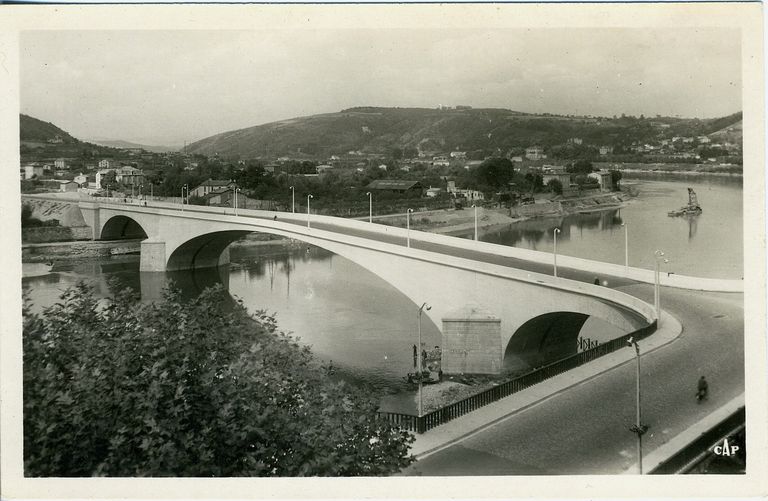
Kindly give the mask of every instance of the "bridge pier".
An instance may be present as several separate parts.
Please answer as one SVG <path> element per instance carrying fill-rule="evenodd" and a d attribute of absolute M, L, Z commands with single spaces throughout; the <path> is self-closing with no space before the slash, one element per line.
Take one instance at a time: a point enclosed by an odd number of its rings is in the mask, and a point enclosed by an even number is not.
<path fill-rule="evenodd" d="M 80 210 L 83 216 L 86 225 L 90 227 L 92 232 L 92 236 L 91 240 L 96 240 L 100 237 L 99 232 L 101 228 L 100 219 L 100 211 L 98 202 L 93 202 L 81 201 L 79 204 Z"/>
<path fill-rule="evenodd" d="M 466 373 L 483 374 L 500 374 L 502 367 L 503 353 L 500 318 L 477 306 L 472 305 L 447 313 L 442 320 L 443 328 L 442 369 L 445 374 L 462 374 Z"/>
<path fill-rule="evenodd" d="M 140 253 L 140 272 L 165 272 L 167 260 L 166 257 L 166 242 L 156 240 L 148 239 L 141 242 Z"/>

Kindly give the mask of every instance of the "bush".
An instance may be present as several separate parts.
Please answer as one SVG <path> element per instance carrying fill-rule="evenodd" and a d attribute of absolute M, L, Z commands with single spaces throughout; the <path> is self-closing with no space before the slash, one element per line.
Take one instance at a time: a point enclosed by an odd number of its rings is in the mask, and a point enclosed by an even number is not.
<path fill-rule="evenodd" d="M 407 432 L 396 429 L 377 415 L 377 400 L 368 393 L 332 378 L 329 369 L 316 365 L 307 347 L 300 347 L 294 339 L 278 331 L 274 319 L 262 313 L 250 317 L 241 304 L 227 302 L 228 294 L 220 287 L 208 289 L 195 299 L 183 302 L 178 292 L 168 291 L 161 302 L 139 303 L 130 289 L 122 289 L 106 301 L 97 299 L 90 287 L 81 283 L 63 293 L 61 302 L 43 311 L 41 315 L 32 314 L 24 301 L 24 459 L 26 476 L 255 476 L 378 475 L 395 472 L 412 462 L 407 449 L 414 438 Z"/>

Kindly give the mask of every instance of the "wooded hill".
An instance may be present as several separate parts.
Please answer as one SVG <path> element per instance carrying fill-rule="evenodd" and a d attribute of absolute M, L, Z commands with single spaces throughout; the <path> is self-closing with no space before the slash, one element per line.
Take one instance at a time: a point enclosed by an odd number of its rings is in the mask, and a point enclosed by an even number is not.
<path fill-rule="evenodd" d="M 344 110 L 340 112 L 295 118 L 222 133 L 187 145 L 187 152 L 245 158 L 292 156 L 327 158 L 332 155 L 344 155 L 351 151 L 394 155 L 414 156 L 418 150 L 433 152 L 457 151 L 477 152 L 477 157 L 520 150 L 533 145 L 548 147 L 566 143 L 569 138 L 579 138 L 585 144 L 621 147 L 637 142 L 646 142 L 668 137 L 708 135 L 741 120 L 741 112 L 715 119 L 687 119 L 667 117 L 583 117 L 528 114 L 505 109 L 448 109 L 359 107 Z"/>

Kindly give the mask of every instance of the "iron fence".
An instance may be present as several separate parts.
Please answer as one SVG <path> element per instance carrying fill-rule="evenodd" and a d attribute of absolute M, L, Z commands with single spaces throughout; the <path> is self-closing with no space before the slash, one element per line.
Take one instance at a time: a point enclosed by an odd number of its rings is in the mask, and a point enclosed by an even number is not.
<path fill-rule="evenodd" d="M 655 331 L 658 323 L 655 321 L 650 325 L 573 355 L 538 368 L 459 401 L 453 403 L 430 412 L 420 417 L 411 414 L 388 412 L 380 412 L 379 414 L 393 424 L 407 430 L 422 433 L 506 397 L 567 371 L 585 364 L 629 345 L 627 341 L 631 337 L 638 339 L 643 339 Z"/>

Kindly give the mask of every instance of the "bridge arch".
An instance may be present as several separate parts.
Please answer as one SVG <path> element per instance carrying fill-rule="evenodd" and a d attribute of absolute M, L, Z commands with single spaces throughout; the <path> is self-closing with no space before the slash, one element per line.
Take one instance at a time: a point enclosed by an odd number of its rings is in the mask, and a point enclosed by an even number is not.
<path fill-rule="evenodd" d="M 134 239 L 139 238 L 144 239 L 148 238 L 148 234 L 139 222 L 132 218 L 124 215 L 115 215 L 108 219 L 104 224 L 98 237 L 102 240 Z"/>
<path fill-rule="evenodd" d="M 512 369 L 533 367 L 549 361 L 553 361 L 576 353 L 579 334 L 590 315 L 583 313 L 568 311 L 559 311 L 541 314 L 523 323 L 512 335 L 505 348 L 504 355 L 504 365 Z"/>
<path fill-rule="evenodd" d="M 254 231 L 238 230 L 230 230 L 207 233 L 194 237 L 184 242 L 171 252 L 166 267 L 167 271 L 173 271 L 215 267 L 229 262 L 227 249 L 229 244 Z"/>

